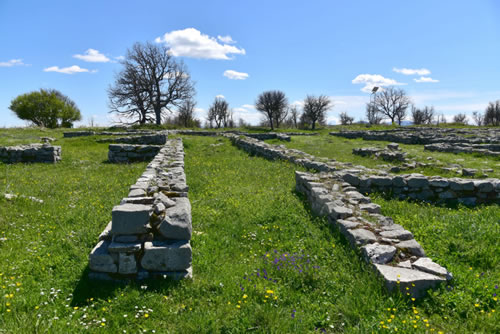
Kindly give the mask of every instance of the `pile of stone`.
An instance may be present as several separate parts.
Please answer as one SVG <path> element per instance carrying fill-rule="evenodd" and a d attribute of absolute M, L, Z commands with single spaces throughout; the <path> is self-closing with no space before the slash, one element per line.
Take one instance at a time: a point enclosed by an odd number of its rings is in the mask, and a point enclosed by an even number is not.
<path fill-rule="evenodd" d="M 127 197 L 122 199 L 121 203 L 113 208 L 111 221 L 99 237 L 99 242 L 89 255 L 90 276 L 92 279 L 113 280 L 121 281 L 134 279 L 161 278 L 170 277 L 174 279 L 192 277 L 192 252 L 190 241 L 192 233 L 191 206 L 188 197 L 188 188 L 184 171 L 184 156 L 182 140 L 169 140 L 147 167 L 145 171 L 135 184 L 130 187 L 130 191 Z"/>
<path fill-rule="evenodd" d="M 141 161 L 145 161 L 150 160 L 155 157 L 162 148 L 162 146 L 158 145 L 144 145 L 122 144 L 110 144 L 108 151 L 108 158 L 109 162 L 116 163 L 127 163 Z"/>
<path fill-rule="evenodd" d="M 435 144 L 429 144 L 424 146 L 424 150 L 441 152 L 454 153 L 476 153 L 484 155 L 493 156 L 500 156 L 500 144 L 470 144 L 464 143 L 459 145 L 455 144 L 441 143 L 437 143 Z"/>
<path fill-rule="evenodd" d="M 422 247 L 414 238 L 413 234 L 394 222 L 391 218 L 381 215 L 379 205 L 372 203 L 370 199 L 358 192 L 356 188 L 344 182 L 334 175 L 323 173 L 316 175 L 296 171 L 296 188 L 298 192 L 304 193 L 311 204 L 312 211 L 316 214 L 322 216 L 327 216 L 328 222 L 340 230 L 341 234 L 348 240 L 353 248 L 358 248 L 367 262 L 372 264 L 374 268 L 383 279 L 388 290 L 399 289 L 402 293 L 411 295 L 416 298 L 423 296 L 427 290 L 452 278 L 451 274 L 444 268 L 427 257 Z"/>
<path fill-rule="evenodd" d="M 7 163 L 30 162 L 36 162 L 55 163 L 61 160 L 61 146 L 53 146 L 47 143 L 45 144 L 36 144 L 22 145 L 6 147 L 0 147 L 0 161 Z"/>
<path fill-rule="evenodd" d="M 166 143 L 168 136 L 167 131 L 164 131 L 154 134 L 135 135 L 131 136 L 114 138 L 101 139 L 97 141 L 103 143 L 103 142 L 122 143 L 142 145 L 163 145 Z"/>
<path fill-rule="evenodd" d="M 406 153 L 401 151 L 398 144 L 392 143 L 387 145 L 385 149 L 382 149 L 375 147 L 353 148 L 352 153 L 358 155 L 365 157 L 375 156 L 376 158 L 380 158 L 385 161 L 402 161 L 400 162 L 406 161 Z"/>

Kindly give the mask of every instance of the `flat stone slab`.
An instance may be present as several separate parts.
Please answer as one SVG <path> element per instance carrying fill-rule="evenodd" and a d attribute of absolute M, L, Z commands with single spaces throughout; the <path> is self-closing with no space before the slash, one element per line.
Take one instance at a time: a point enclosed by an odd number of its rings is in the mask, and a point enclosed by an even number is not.
<path fill-rule="evenodd" d="M 359 207 L 360 210 L 370 213 L 375 213 L 379 214 L 381 213 L 381 209 L 380 205 L 374 203 L 370 203 L 368 204 L 360 204 Z"/>
<path fill-rule="evenodd" d="M 328 212 L 328 214 L 333 216 L 334 219 L 343 219 L 352 216 L 353 212 L 352 210 L 343 206 L 339 206 L 337 205 L 333 202 L 326 204 Z"/>
<path fill-rule="evenodd" d="M 425 272 L 436 275 L 447 276 L 448 272 L 445 268 L 434 262 L 430 258 L 426 257 L 422 257 L 413 263 L 413 267 Z"/>
<path fill-rule="evenodd" d="M 192 231 L 191 208 L 190 201 L 186 198 L 178 198 L 176 201 L 176 205 L 166 209 L 165 214 L 165 218 L 163 219 L 158 227 L 158 232 L 164 237 L 170 239 L 187 240 L 191 240 Z"/>
<path fill-rule="evenodd" d="M 133 189 L 129 192 L 128 197 L 132 198 L 135 197 L 146 197 L 146 191 L 143 189 L 142 189 L 136 188 L 138 189 Z"/>
<path fill-rule="evenodd" d="M 346 235 L 347 239 L 351 242 L 352 245 L 363 245 L 369 243 L 375 242 L 378 240 L 377 239 L 374 233 L 368 230 L 360 228 L 361 229 L 351 229 L 346 231 Z"/>
<path fill-rule="evenodd" d="M 141 264 L 144 269 L 152 271 L 179 271 L 188 269 L 191 265 L 192 255 L 192 250 L 188 241 L 178 241 L 173 243 L 160 241 L 153 241 L 151 242 L 145 242 L 144 247 L 144 255 L 141 261 Z"/>
<path fill-rule="evenodd" d="M 423 249 L 419 243 L 416 240 L 413 239 L 404 241 L 401 242 L 396 244 L 396 248 L 403 250 L 404 252 L 408 252 L 412 254 L 413 255 L 420 257 L 424 257 L 425 253 Z"/>
<path fill-rule="evenodd" d="M 380 234 L 381 237 L 385 238 L 403 240 L 408 240 L 413 239 L 413 234 L 410 232 L 406 230 L 402 229 L 393 229 L 395 230 L 383 231 Z"/>
<path fill-rule="evenodd" d="M 418 298 L 423 296 L 427 290 L 435 287 L 439 284 L 445 281 L 445 279 L 435 275 L 416 270 L 379 264 L 375 264 L 375 268 L 385 281 L 386 288 L 390 291 L 398 288 L 403 293 L 410 293 L 413 297 Z"/>
<path fill-rule="evenodd" d="M 111 234 L 142 234 L 147 232 L 147 228 L 146 226 L 149 222 L 150 214 L 152 210 L 151 206 L 139 204 L 132 204 L 126 203 L 114 207 L 112 211 L 112 221 Z"/>
<path fill-rule="evenodd" d="M 396 247 L 388 245 L 382 245 L 378 243 L 374 243 L 363 246 L 361 249 L 366 260 L 373 263 L 382 264 L 386 264 L 392 260 L 396 252 Z"/>
<path fill-rule="evenodd" d="M 91 252 L 89 258 L 89 265 L 90 269 L 98 272 L 113 273 L 117 273 L 117 266 L 114 262 L 113 258 L 110 254 L 108 250 L 108 245 L 109 247 L 110 242 L 105 240 L 101 240 L 94 248 Z"/>
<path fill-rule="evenodd" d="M 360 223 L 347 220 L 344 220 L 340 219 L 336 221 L 336 223 L 341 233 L 347 238 L 347 231 L 351 229 L 354 229 L 360 225 Z"/>
<path fill-rule="evenodd" d="M 141 249 L 141 243 L 139 242 L 113 242 L 108 246 L 108 251 L 111 253 L 132 253 L 139 252 Z"/>

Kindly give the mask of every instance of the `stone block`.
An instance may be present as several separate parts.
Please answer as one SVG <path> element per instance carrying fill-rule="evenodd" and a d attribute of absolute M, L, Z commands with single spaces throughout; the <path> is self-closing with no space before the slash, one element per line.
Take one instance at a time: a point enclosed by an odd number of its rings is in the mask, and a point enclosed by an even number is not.
<path fill-rule="evenodd" d="M 152 271 L 179 271 L 188 269 L 191 265 L 192 255 L 191 247 L 188 241 L 180 241 L 172 243 L 157 241 L 146 242 L 144 246 L 144 253 L 141 264 L 144 269 Z"/>
<path fill-rule="evenodd" d="M 91 252 L 89 258 L 89 266 L 91 270 L 99 272 L 112 273 L 117 273 L 117 266 L 115 263 L 113 258 L 108 251 L 109 241 L 102 240 L 97 244 Z"/>
<path fill-rule="evenodd" d="M 448 275 L 448 271 L 443 267 L 432 261 L 430 258 L 426 257 L 422 257 L 413 263 L 413 267 L 422 271 L 435 275 L 447 276 Z"/>
<path fill-rule="evenodd" d="M 380 264 L 374 264 L 377 271 L 382 277 L 384 279 L 386 288 L 390 291 L 400 288 L 398 289 L 403 293 L 408 293 L 415 298 L 420 298 L 425 295 L 426 291 L 437 286 L 441 283 L 445 281 L 445 279 L 435 275 L 416 270 L 409 269 L 401 267 L 396 267 Z"/>
<path fill-rule="evenodd" d="M 192 231 L 191 208 L 190 201 L 186 198 L 178 198 L 176 201 L 176 205 L 167 209 L 166 209 L 164 218 L 158 227 L 158 232 L 164 237 L 170 239 L 188 240 L 191 239 Z"/>
<path fill-rule="evenodd" d="M 369 244 L 361 247 L 362 252 L 367 262 L 375 263 L 380 264 L 386 264 L 392 260 L 396 252 L 396 247 L 388 245 L 383 245 L 376 243 Z"/>
<path fill-rule="evenodd" d="M 331 215 L 334 220 L 340 219 L 344 219 L 349 217 L 352 216 L 353 212 L 351 209 L 344 206 L 340 206 L 335 203 L 336 202 L 332 202 L 326 204 L 328 215 Z"/>
<path fill-rule="evenodd" d="M 410 232 L 404 229 L 392 229 L 394 230 L 382 231 L 380 234 L 381 237 L 392 239 L 405 240 L 409 240 L 413 238 L 413 234 Z"/>
<path fill-rule="evenodd" d="M 415 240 L 413 239 L 409 239 L 411 240 L 406 240 L 396 244 L 396 247 L 407 253 L 420 257 L 424 257 L 425 253 L 423 249 L 419 243 Z"/>
<path fill-rule="evenodd" d="M 132 204 L 126 203 L 114 207 L 112 211 L 112 226 L 111 231 L 113 235 L 120 234 L 124 235 L 129 234 L 142 234 L 148 232 L 147 226 L 149 222 L 150 214 L 152 210 L 152 206 L 137 204 Z"/>
<path fill-rule="evenodd" d="M 370 243 L 376 242 L 377 240 L 376 236 L 371 231 L 364 229 L 361 228 L 357 229 L 351 229 L 346 231 L 346 235 L 348 240 L 350 241 L 351 245 L 362 245 Z"/>
<path fill-rule="evenodd" d="M 140 251 L 141 249 L 141 243 L 139 242 L 118 242 L 114 241 L 109 245 L 108 250 L 111 253 L 135 253 Z"/>
<path fill-rule="evenodd" d="M 360 210 L 363 211 L 370 213 L 375 213 L 379 214 L 381 213 L 381 209 L 380 205 L 374 203 L 371 203 L 367 204 L 360 204 L 359 207 Z"/>
<path fill-rule="evenodd" d="M 119 259 L 118 272 L 121 274 L 133 274 L 137 273 L 137 265 L 135 257 L 133 254 L 119 253 Z"/>

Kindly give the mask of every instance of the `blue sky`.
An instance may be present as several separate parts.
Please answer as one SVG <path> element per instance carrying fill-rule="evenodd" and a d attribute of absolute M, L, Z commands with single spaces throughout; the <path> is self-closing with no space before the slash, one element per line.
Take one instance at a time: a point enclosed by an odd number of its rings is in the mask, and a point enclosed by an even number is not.
<path fill-rule="evenodd" d="M 88 125 L 91 118 L 101 125 L 109 125 L 113 120 L 108 113 L 107 89 L 121 68 L 118 59 L 137 41 L 166 43 L 178 57 L 184 61 L 196 83 L 197 116 L 203 119 L 207 108 L 217 95 L 223 95 L 235 112 L 236 119 L 241 117 L 252 123 L 257 123 L 261 116 L 252 108 L 257 95 L 265 90 L 278 89 L 285 92 L 290 103 L 300 104 L 307 94 L 332 96 L 335 106 L 328 114 L 329 123 L 334 124 L 340 112 L 346 111 L 357 120 L 364 117 L 364 107 L 369 98 L 368 90 L 373 86 L 395 85 L 406 90 L 417 106 L 434 105 L 437 111 L 450 117 L 459 112 L 483 111 L 489 101 L 500 99 L 500 1 L 278 1 L 113 1 L 49 1 L 0 0 L 0 126 L 23 126 L 25 122 L 17 119 L 8 108 L 11 100 L 20 94 L 42 88 L 56 88 L 78 103 L 84 117 L 79 125 Z"/>

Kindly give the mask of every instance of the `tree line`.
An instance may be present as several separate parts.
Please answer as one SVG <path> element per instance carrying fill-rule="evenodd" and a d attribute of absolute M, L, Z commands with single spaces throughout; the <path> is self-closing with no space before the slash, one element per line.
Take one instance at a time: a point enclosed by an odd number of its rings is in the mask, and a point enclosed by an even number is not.
<path fill-rule="evenodd" d="M 195 84 L 183 62 L 175 59 L 167 46 L 149 43 L 136 43 L 126 52 L 126 56 L 121 60 L 122 70 L 116 75 L 114 84 L 109 87 L 108 92 L 110 113 L 117 115 L 121 123 L 142 125 L 147 123 L 164 124 L 187 127 L 202 127 L 201 121 L 196 118 Z M 290 105 L 284 92 L 277 90 L 271 90 L 260 93 L 255 101 L 255 108 L 262 116 L 261 125 L 268 126 L 273 130 L 280 127 L 315 129 L 319 125 L 325 125 L 327 113 L 334 106 L 332 100 L 327 96 L 307 95 L 301 104 L 302 111 L 295 105 Z M 57 127 L 72 127 L 75 121 L 81 120 L 81 113 L 73 100 L 56 90 L 42 90 L 18 96 L 11 102 L 10 109 L 21 119 L 31 121 L 34 125 L 52 128 Z M 416 107 L 403 89 L 388 87 L 372 94 L 365 112 L 366 122 L 370 124 L 379 124 L 386 118 L 392 123 L 401 125 L 402 121 L 411 117 L 413 124 L 437 124 L 446 122 L 444 115 L 438 115 L 433 106 Z M 247 125 L 246 121 L 240 118 L 237 123 L 233 119 L 234 113 L 225 99 L 218 96 L 209 107 L 205 127 L 216 128 L 242 126 Z M 483 113 L 476 111 L 471 115 L 476 125 L 500 126 L 500 100 L 490 103 Z M 339 116 L 341 125 L 352 124 L 355 120 L 344 111 Z M 467 115 L 461 113 L 454 116 L 453 122 L 467 124 L 468 120 Z"/>

